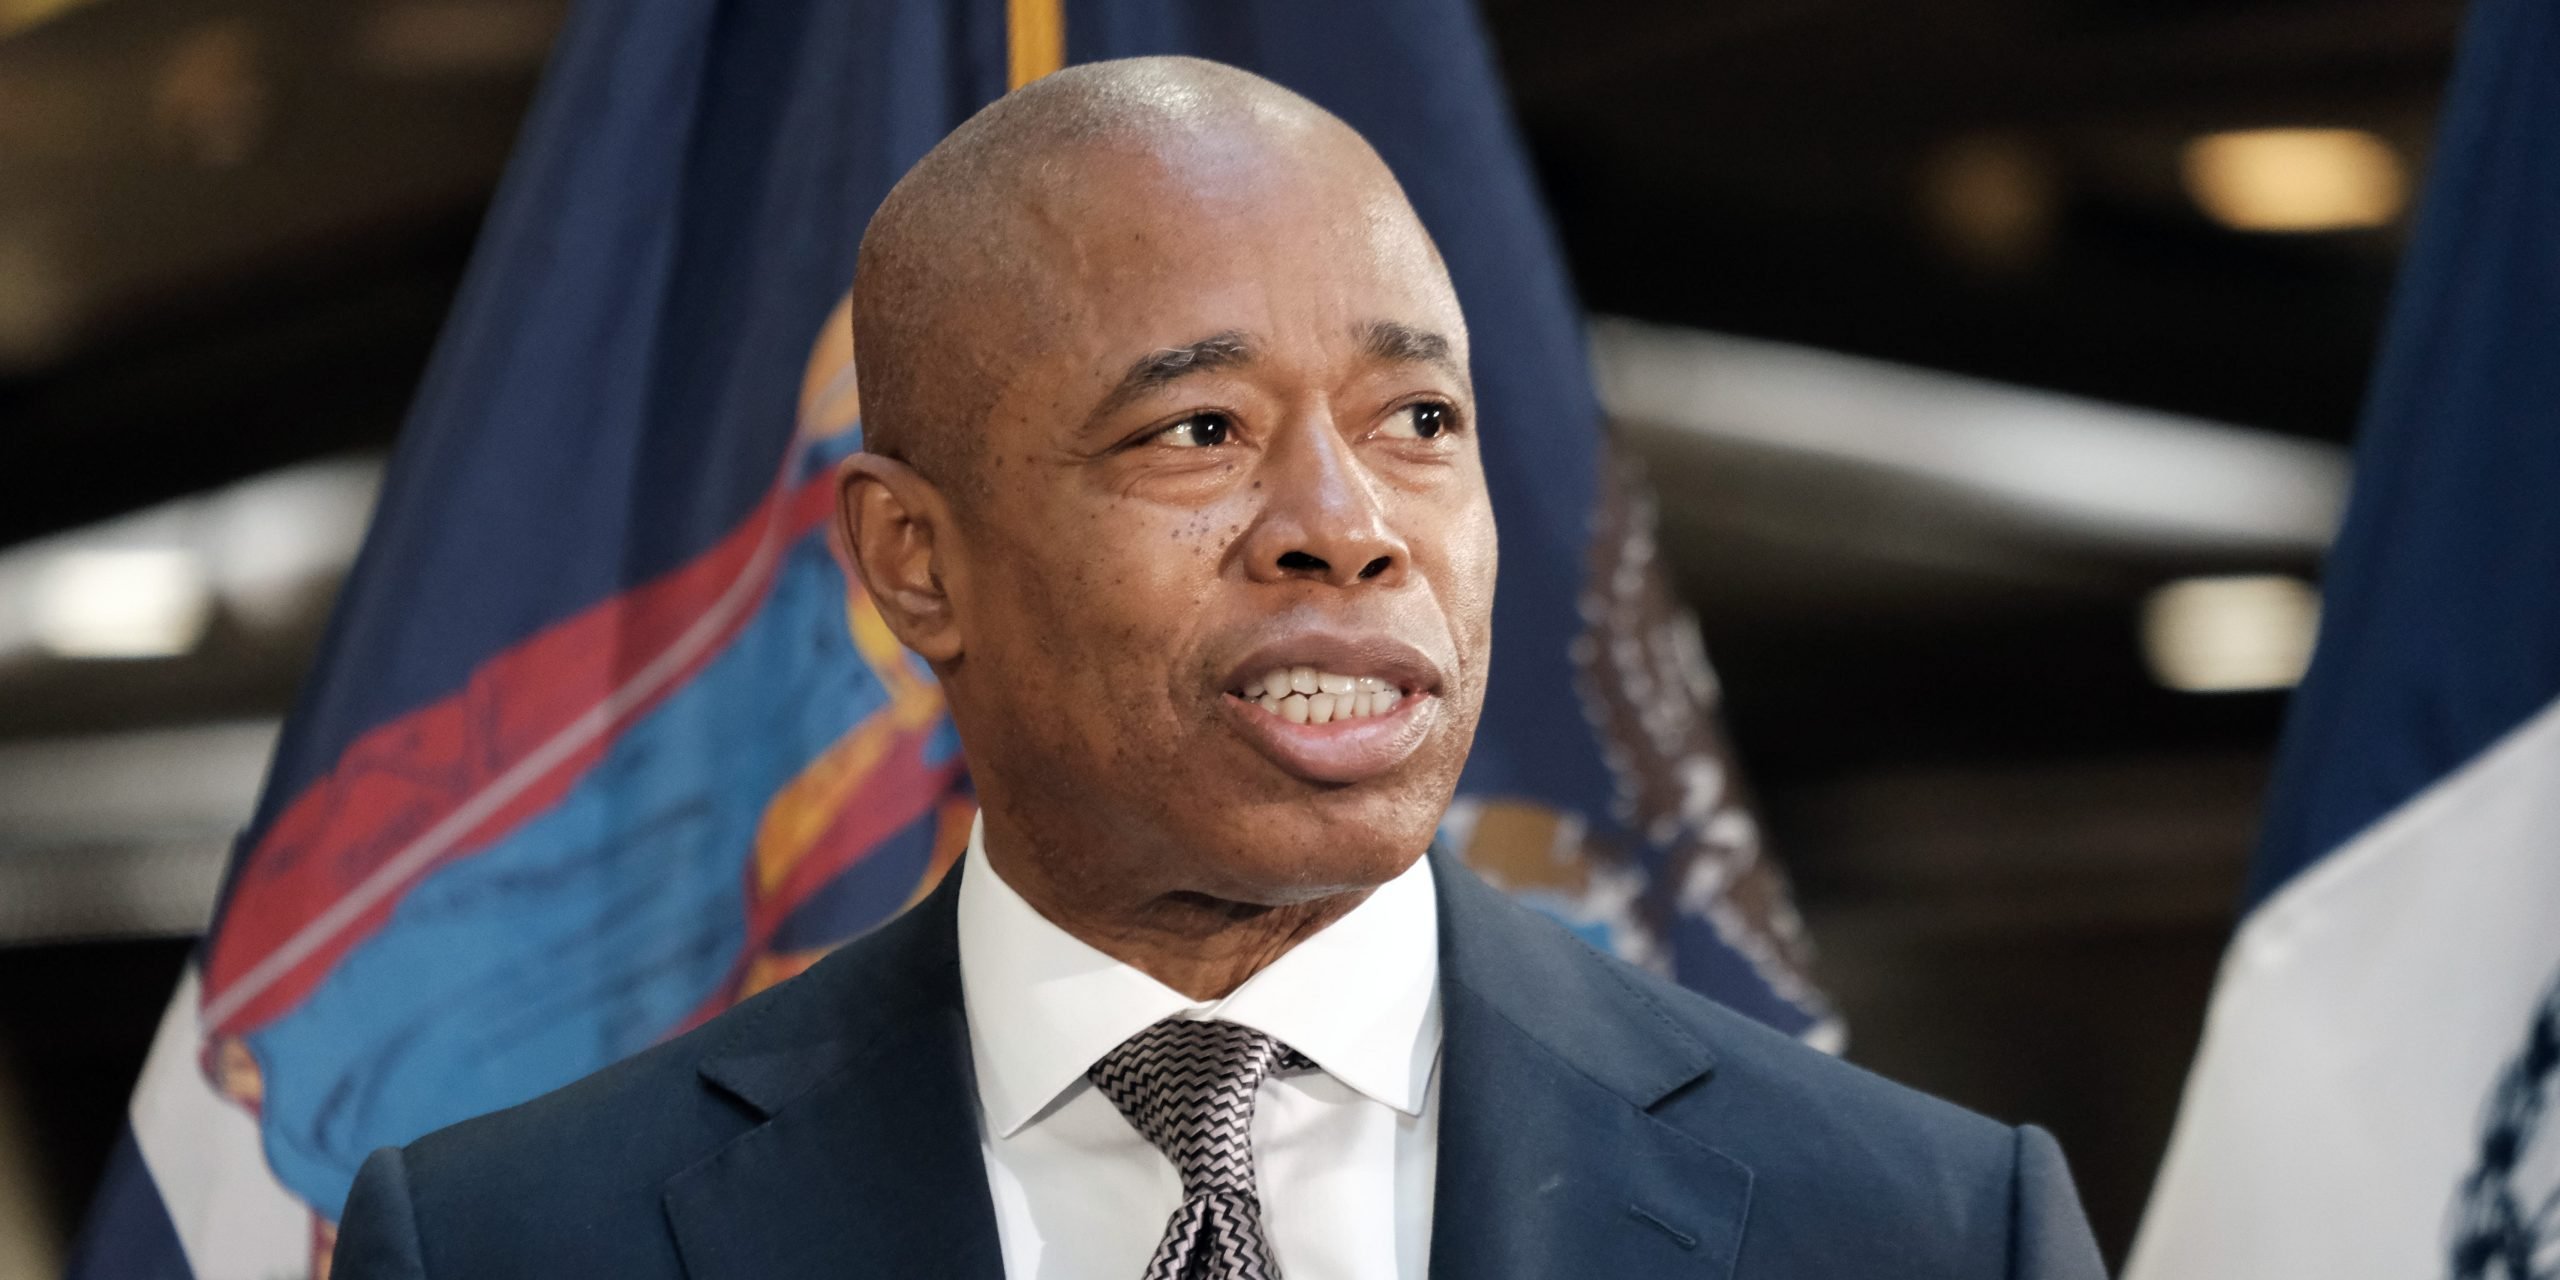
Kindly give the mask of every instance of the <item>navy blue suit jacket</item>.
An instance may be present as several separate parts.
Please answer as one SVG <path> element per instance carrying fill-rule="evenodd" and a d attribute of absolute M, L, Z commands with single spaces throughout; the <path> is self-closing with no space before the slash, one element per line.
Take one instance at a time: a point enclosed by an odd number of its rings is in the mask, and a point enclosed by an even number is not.
<path fill-rule="evenodd" d="M 1442 1280 L 1579 1277 L 2096 1279 L 2104 1274 L 2058 1147 L 2043 1131 L 1997 1124 L 1812 1051 L 1686 990 L 1603 956 L 1438 854 L 1445 1042 L 1431 1275 Z M 342 1218 L 333 1280 L 501 1280 L 506 1277 L 727 1280 L 956 1277 L 1003 1280 L 978 1123 L 956 949 L 954 877 L 914 910 L 702 1028 L 530 1103 L 377 1152 L 364 1164 Z"/>

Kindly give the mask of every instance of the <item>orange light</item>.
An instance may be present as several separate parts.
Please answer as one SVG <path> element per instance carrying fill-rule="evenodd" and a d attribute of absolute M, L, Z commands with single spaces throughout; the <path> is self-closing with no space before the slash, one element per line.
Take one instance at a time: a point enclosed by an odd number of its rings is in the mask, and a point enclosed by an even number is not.
<path fill-rule="evenodd" d="M 2399 216 L 2407 200 L 2407 180 L 2401 159 L 2388 143 L 2368 131 L 2341 128 L 2277 128 L 2222 132 L 2199 137 L 2187 143 L 2181 163 L 2187 192 L 2208 215 L 2229 228 L 2255 232 L 2318 232 L 2385 226 Z"/>

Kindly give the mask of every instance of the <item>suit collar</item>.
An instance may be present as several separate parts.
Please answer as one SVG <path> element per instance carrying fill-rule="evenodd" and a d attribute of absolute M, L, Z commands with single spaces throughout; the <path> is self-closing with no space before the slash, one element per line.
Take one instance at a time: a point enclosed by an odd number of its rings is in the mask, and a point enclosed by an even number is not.
<path fill-rule="evenodd" d="M 1710 1086 L 1715 1055 L 1630 977 L 1557 927 L 1496 891 L 1451 858 L 1434 853 L 1442 912 L 1444 1052 L 1431 1274 L 1444 1280 L 1571 1275 L 1729 1276 L 1738 1252 L 1753 1181 L 1748 1168 L 1656 1114 L 1675 1095 Z"/>
<path fill-rule="evenodd" d="M 1749 1169 L 1655 1114 L 1668 1101 L 1711 1080 L 1715 1055 L 1630 978 L 1553 925 L 1495 891 L 1453 859 L 1435 852 L 1444 1032 L 1431 1274 L 1446 1280 L 1571 1275 L 1730 1276 L 1753 1184 Z M 908 914 L 859 940 L 748 1009 L 699 1069 L 706 1083 L 744 1105 L 761 1123 L 667 1184 L 665 1207 L 693 1280 L 814 1280 L 860 1267 L 886 1274 L 1002 1280 L 1002 1263 L 982 1153 L 958 966 L 955 874 Z"/>
<path fill-rule="evenodd" d="M 918 906 L 739 1012 L 738 1025 L 702 1062 L 701 1077 L 763 1122 L 667 1183 L 664 1204 L 692 1280 L 816 1280 L 860 1271 L 905 1276 L 1003 1280 L 997 1233 L 980 1144 L 957 962 L 954 921 L 956 872 Z"/>

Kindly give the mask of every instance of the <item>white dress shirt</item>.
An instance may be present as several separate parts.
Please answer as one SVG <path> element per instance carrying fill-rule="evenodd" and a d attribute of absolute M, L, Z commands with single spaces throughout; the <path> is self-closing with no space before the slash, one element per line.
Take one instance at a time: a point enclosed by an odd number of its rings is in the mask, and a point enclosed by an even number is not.
<path fill-rule="evenodd" d="M 1218 1017 L 1266 1032 L 1308 1056 L 1320 1070 L 1274 1073 L 1259 1087 L 1252 1130 L 1256 1175 L 1268 1238 L 1286 1280 L 1424 1280 L 1436 1164 L 1436 1069 L 1441 1043 L 1436 898 L 1426 858 L 1322 931 L 1302 941 L 1221 1001 L 1195 1001 L 1073 937 L 1037 912 L 993 872 L 984 853 L 982 827 L 972 833 L 956 909 L 961 975 L 978 1092 L 983 1148 L 1008 1280 L 1138 1280 L 1183 1195 L 1177 1171 L 1084 1076 L 1090 1065 L 1128 1037 L 1166 1016 Z"/>

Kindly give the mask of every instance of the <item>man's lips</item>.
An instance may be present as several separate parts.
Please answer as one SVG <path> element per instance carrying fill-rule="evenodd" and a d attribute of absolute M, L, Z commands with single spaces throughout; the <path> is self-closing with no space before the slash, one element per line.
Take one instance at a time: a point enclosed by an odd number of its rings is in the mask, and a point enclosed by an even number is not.
<path fill-rule="evenodd" d="M 1223 689 L 1222 707 L 1241 736 L 1281 769 L 1311 782 L 1346 785 L 1388 772 L 1412 755 L 1439 722 L 1443 681 L 1441 669 L 1418 649 L 1393 638 L 1307 631 L 1270 640 L 1234 665 Z"/>
<path fill-rule="evenodd" d="M 1273 671 L 1302 667 L 1354 677 L 1368 676 L 1382 679 L 1404 694 L 1440 694 L 1445 679 L 1439 666 L 1416 647 L 1391 637 L 1306 629 L 1270 639 L 1234 663 L 1225 675 L 1224 691 L 1241 696 L 1254 683 Z"/>
<path fill-rule="evenodd" d="M 1282 770 L 1311 782 L 1337 784 L 1357 783 L 1391 771 L 1411 756 L 1438 723 L 1442 701 L 1437 694 L 1404 695 L 1387 712 L 1322 724 L 1296 723 L 1232 692 L 1220 698 L 1224 712 L 1243 738 Z"/>

